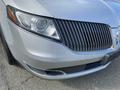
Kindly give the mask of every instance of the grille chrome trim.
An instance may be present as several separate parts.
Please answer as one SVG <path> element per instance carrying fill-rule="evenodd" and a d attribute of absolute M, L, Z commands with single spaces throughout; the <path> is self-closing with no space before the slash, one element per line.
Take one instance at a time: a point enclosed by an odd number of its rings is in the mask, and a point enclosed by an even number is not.
<path fill-rule="evenodd" d="M 75 51 L 88 51 L 101 50 L 110 48 L 112 45 L 112 39 L 110 29 L 108 25 L 100 23 L 83 22 L 77 21 L 64 20 L 60 19 L 54 19 L 54 22 L 57 29 L 60 35 L 62 43 L 71 49 Z"/>

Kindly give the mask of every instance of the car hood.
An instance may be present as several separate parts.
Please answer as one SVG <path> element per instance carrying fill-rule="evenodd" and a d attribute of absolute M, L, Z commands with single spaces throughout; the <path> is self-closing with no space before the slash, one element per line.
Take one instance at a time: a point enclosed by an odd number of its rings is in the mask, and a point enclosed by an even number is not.
<path fill-rule="evenodd" d="M 107 2 L 114 10 L 117 14 L 119 18 L 120 21 L 120 1 L 118 0 L 113 1 L 109 1 L 107 0 Z"/>
<path fill-rule="evenodd" d="M 39 15 L 51 17 L 62 19 L 72 20 L 81 21 L 91 22 L 104 23 L 110 25 L 112 27 L 118 27 L 120 25 L 119 18 L 117 14 L 113 8 L 107 3 L 101 0 L 8 0 L 7 4 L 12 4 L 12 6 L 13 6 L 27 12 L 32 13 Z"/>

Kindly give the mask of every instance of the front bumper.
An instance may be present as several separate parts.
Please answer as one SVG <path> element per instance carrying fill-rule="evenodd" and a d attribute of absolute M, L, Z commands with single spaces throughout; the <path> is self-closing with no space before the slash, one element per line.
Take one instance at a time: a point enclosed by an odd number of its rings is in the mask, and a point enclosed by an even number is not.
<path fill-rule="evenodd" d="M 52 79 L 64 79 L 76 77 L 86 75 L 103 69 L 107 67 L 111 62 L 108 58 L 112 57 L 114 52 L 119 51 L 118 48 L 114 48 L 112 47 L 108 49 L 104 50 L 88 52 L 76 52 L 71 50 L 65 46 L 60 43 L 54 42 L 45 38 L 33 34 L 17 26 L 10 21 L 9 20 L 9 24 L 11 36 L 12 41 L 11 39 L 10 41 L 12 42 L 7 41 L 9 47 L 11 52 L 15 58 L 19 62 L 23 65 L 26 69 L 34 74 L 43 78 Z M 101 61 L 105 61 L 104 64 L 101 64 L 95 67 L 85 70 L 81 71 L 77 71 L 73 73 L 67 73 L 63 71 L 59 70 L 57 70 L 58 68 L 62 68 L 78 66 L 90 64 Z M 52 71 L 59 72 L 59 74 L 51 75 L 45 73 L 45 71 L 50 72 Z M 103 60 L 104 57 L 108 59 Z M 55 70 L 53 70 L 53 69 L 57 69 Z"/>
<path fill-rule="evenodd" d="M 79 68 L 73 68 L 75 67 L 71 68 L 74 69 L 70 71 L 70 69 L 68 68 L 69 70 L 66 70 L 69 72 L 65 72 L 65 69 L 58 69 L 54 70 L 56 69 L 53 70 L 49 70 L 49 73 L 46 73 L 45 74 L 46 70 L 37 69 L 30 66 L 29 65 L 28 67 L 26 63 L 27 71 L 28 70 L 37 76 L 40 77 L 47 79 L 57 79 L 55 80 L 60 79 L 67 79 L 71 78 L 78 77 L 90 74 L 104 69 L 109 65 L 110 65 L 111 61 L 117 58 L 120 54 L 120 49 L 114 52 L 115 53 L 110 53 L 103 57 L 103 59 L 97 62 L 92 63 L 84 65 L 80 65 L 85 67 L 80 67 L 79 70 L 77 71 L 75 70 L 75 72 L 71 72 L 75 69 L 78 69 Z M 54 73 L 56 72 L 57 74 Z M 50 74 L 53 73 L 55 74 Z M 58 72 L 60 73 L 57 73 Z"/>
<path fill-rule="evenodd" d="M 26 69 L 35 75 L 39 77 L 41 77 L 45 79 L 56 80 L 66 79 L 79 77 L 82 76 L 90 74 L 104 69 L 109 65 L 110 65 L 111 62 L 109 62 L 104 65 L 98 66 L 98 67 L 87 70 L 82 71 L 74 73 L 68 74 L 64 72 L 60 71 L 62 73 L 59 75 L 52 75 L 44 73 L 42 73 L 38 71 L 37 71 L 34 69 L 28 68 Z"/>

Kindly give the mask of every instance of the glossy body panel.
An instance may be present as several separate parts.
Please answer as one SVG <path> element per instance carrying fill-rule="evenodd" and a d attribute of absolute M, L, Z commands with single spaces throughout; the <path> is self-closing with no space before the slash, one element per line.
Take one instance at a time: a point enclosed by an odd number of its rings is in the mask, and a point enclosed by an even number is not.
<path fill-rule="evenodd" d="M 38 76 L 49 79 L 58 79 L 71 78 L 80 76 L 92 73 L 103 69 L 107 67 L 110 63 L 106 63 L 108 64 L 98 67 L 92 69 L 88 71 L 79 72 L 72 74 L 68 75 L 64 75 L 56 77 L 46 76 L 40 73 L 37 73 L 26 66 L 26 64 L 30 65 L 35 68 L 45 70 L 59 68 L 70 67 L 80 65 L 84 65 L 90 63 L 96 62 L 102 60 L 102 58 L 109 55 L 109 53 L 112 53 L 118 50 L 120 46 L 118 43 L 116 46 L 116 32 L 119 31 L 120 21 L 120 14 L 118 13 L 119 9 L 119 4 L 117 3 L 109 2 L 105 2 L 102 0 L 71 0 L 73 1 L 67 0 L 59 0 L 61 1 L 55 0 L 5 0 L 1 0 L 0 3 L 0 22 L 3 34 L 4 34 L 7 43 L 9 47 L 11 52 L 16 60 L 18 60 L 25 68 Z M 21 28 L 16 25 L 7 18 L 6 9 L 6 5 L 10 5 L 23 11 L 37 15 L 45 16 L 55 18 L 63 19 L 68 20 L 90 22 L 103 23 L 109 25 L 111 28 L 111 33 L 113 44 L 110 48 L 103 50 L 92 51 L 84 52 L 77 52 L 73 51 L 61 43 L 56 42 L 41 36 L 36 35 Z"/>

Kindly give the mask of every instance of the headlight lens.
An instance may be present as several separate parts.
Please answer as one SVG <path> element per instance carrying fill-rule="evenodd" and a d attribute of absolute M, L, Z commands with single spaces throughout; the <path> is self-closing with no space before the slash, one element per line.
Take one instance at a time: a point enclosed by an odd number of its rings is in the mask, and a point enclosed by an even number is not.
<path fill-rule="evenodd" d="M 10 20 L 11 20 L 16 24 L 21 27 L 27 30 L 35 33 L 41 35 L 56 39 L 58 39 L 59 41 L 60 38 L 56 29 L 52 20 L 48 18 L 37 16 L 26 13 L 16 9 L 12 7 L 8 6 L 7 9 L 8 16 Z"/>

